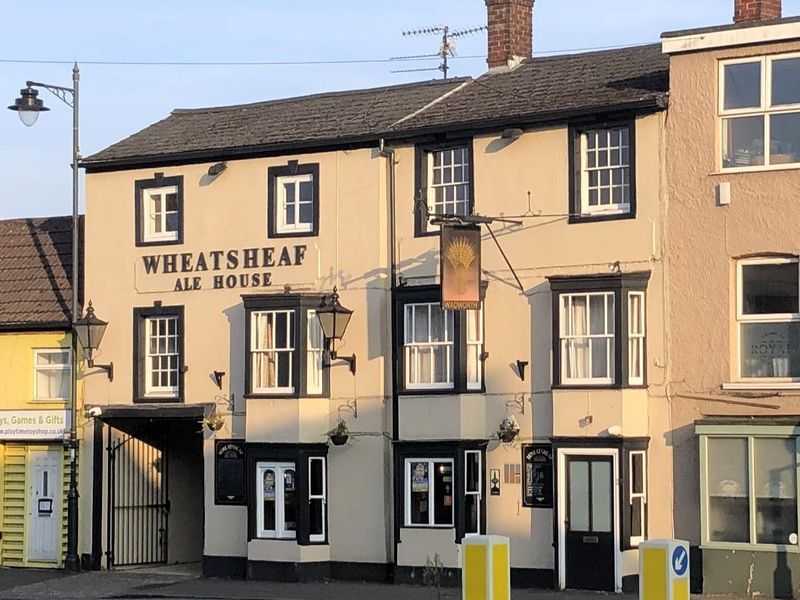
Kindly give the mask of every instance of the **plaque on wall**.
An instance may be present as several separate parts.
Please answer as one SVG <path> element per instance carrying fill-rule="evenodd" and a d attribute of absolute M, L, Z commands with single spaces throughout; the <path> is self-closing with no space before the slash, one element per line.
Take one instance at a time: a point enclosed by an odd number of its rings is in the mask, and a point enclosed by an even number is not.
<path fill-rule="evenodd" d="M 245 470 L 245 445 L 243 441 L 231 440 L 217 440 L 215 447 L 215 504 L 244 505 L 246 501 Z"/>
<path fill-rule="evenodd" d="M 552 446 L 548 444 L 530 444 L 522 446 L 523 471 L 522 489 L 523 505 L 527 507 L 540 508 L 553 508 L 553 457 Z"/>

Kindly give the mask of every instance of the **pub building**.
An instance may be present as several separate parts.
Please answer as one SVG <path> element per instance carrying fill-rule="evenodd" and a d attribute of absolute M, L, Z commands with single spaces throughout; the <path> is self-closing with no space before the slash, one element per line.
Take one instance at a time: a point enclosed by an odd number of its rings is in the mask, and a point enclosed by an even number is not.
<path fill-rule="evenodd" d="M 532 0 L 488 0 L 490 71 L 478 80 L 460 78 L 226 107 L 174 111 L 165 119 L 85 159 L 86 191 L 86 296 L 108 326 L 96 359 L 114 363 L 114 378 L 86 376 L 86 400 L 94 419 L 83 431 L 92 477 L 83 488 L 82 548 L 108 568 L 147 563 L 202 562 L 205 575 L 287 580 L 329 578 L 421 582 L 425 561 L 441 561 L 447 582 L 457 581 L 462 539 L 484 533 L 510 536 L 513 585 L 618 590 L 635 586 L 638 544 L 645 536 L 668 536 L 669 510 L 665 503 L 647 503 L 648 455 L 666 453 L 665 438 L 650 436 L 650 397 L 663 387 L 662 216 L 660 181 L 668 61 L 658 45 L 531 59 Z M 503 36 L 505 27 L 521 28 L 518 36 Z"/>

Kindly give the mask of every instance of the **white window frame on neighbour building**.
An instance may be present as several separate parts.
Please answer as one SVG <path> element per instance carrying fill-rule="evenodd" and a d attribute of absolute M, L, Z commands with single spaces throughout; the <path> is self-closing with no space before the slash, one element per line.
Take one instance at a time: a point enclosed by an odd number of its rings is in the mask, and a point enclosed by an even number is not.
<path fill-rule="evenodd" d="M 464 504 L 465 524 L 464 537 L 480 534 L 482 525 L 481 516 L 483 497 L 483 476 L 482 453 L 480 450 L 466 450 L 464 453 L 464 493 L 465 499 Z M 476 498 L 477 518 L 477 531 L 467 531 L 466 514 L 467 503 L 466 498 L 472 496 Z M 478 469 L 477 489 L 470 489 L 468 481 L 469 479 L 469 459 L 470 455 L 476 457 Z"/>
<path fill-rule="evenodd" d="M 628 385 L 644 385 L 644 355 L 646 335 L 645 302 L 645 292 L 628 292 L 628 364 Z M 638 315 L 633 309 L 635 304 L 634 300 L 639 302 Z M 639 375 L 632 375 L 637 371 Z"/>
<path fill-rule="evenodd" d="M 743 296 L 743 267 L 750 265 L 763 265 L 796 264 L 800 270 L 800 261 L 796 258 L 785 258 L 766 258 L 744 259 L 737 262 L 736 269 L 736 332 L 735 336 L 736 344 L 736 366 L 733 371 L 737 376 L 737 381 L 745 383 L 784 384 L 791 384 L 800 382 L 800 378 L 782 377 L 769 377 L 765 378 L 751 377 L 744 377 L 742 373 L 742 328 L 745 323 L 783 323 L 800 322 L 800 313 L 781 313 L 744 315 Z M 800 290 L 798 290 L 799 302 L 800 300 Z"/>
<path fill-rule="evenodd" d="M 57 349 L 38 349 L 34 350 L 33 362 L 34 366 L 34 400 L 39 401 L 65 401 L 69 399 L 71 387 L 71 350 L 59 348 Z M 57 371 L 60 372 L 62 377 L 66 377 L 67 383 L 67 394 L 64 396 L 54 396 L 44 395 L 39 385 L 39 372 L 45 372 L 52 373 Z M 46 355 L 59 355 L 63 358 L 62 362 L 55 363 L 39 364 L 39 357 Z"/>
<path fill-rule="evenodd" d="M 281 234 L 296 233 L 308 233 L 313 231 L 317 206 L 317 200 L 314 196 L 314 176 L 310 173 L 292 175 L 284 175 L 276 177 L 276 196 L 278 203 L 276 210 L 276 232 Z M 289 222 L 286 218 L 286 210 L 287 204 L 286 185 L 294 185 L 294 222 Z M 300 188 L 302 183 L 309 183 L 312 191 L 311 201 L 302 201 L 300 195 Z M 301 205 L 310 205 L 311 209 L 310 221 L 301 221 Z"/>
<path fill-rule="evenodd" d="M 325 541 L 327 532 L 326 530 L 327 510 L 327 488 L 326 457 L 309 457 L 308 470 L 308 488 L 309 510 L 309 541 L 320 543 Z M 311 514 L 313 510 L 313 501 L 320 501 L 322 513 L 321 512 L 322 534 L 311 534 L 310 530 Z M 321 493 L 314 494 L 312 478 L 312 465 L 315 461 L 320 462 L 322 471 L 322 489 Z"/>
<path fill-rule="evenodd" d="M 612 215 L 629 213 L 631 209 L 632 185 L 631 170 L 633 162 L 633 151 L 631 126 L 626 124 L 612 127 L 591 129 L 580 132 L 580 149 L 581 215 Z M 600 164 L 601 152 L 606 154 L 605 166 Z M 603 192 L 608 193 L 608 203 L 602 203 Z M 615 151 L 618 155 L 618 159 L 613 165 L 611 158 Z M 615 190 L 620 194 L 620 202 L 614 202 Z M 596 195 L 597 204 L 590 203 L 593 191 Z M 612 134 L 620 135 L 616 142 L 612 141 Z M 622 132 L 626 133 L 627 141 L 622 137 Z M 626 151 L 628 157 L 626 162 L 624 158 Z M 593 176 L 597 181 L 591 182 Z M 603 182 L 605 174 L 607 181 Z"/>
<path fill-rule="evenodd" d="M 631 547 L 638 547 L 641 542 L 645 540 L 646 526 L 647 504 L 647 455 L 646 451 L 631 451 L 629 454 L 629 468 L 628 472 L 629 476 L 629 488 L 628 492 L 629 496 L 629 503 L 631 506 L 638 501 L 641 505 L 640 514 L 640 530 L 643 535 L 637 536 L 630 535 L 630 543 Z M 637 493 L 634 489 L 634 458 L 641 455 L 642 465 L 642 491 Z"/>
<path fill-rule="evenodd" d="M 145 395 L 156 397 L 177 395 L 180 390 L 180 317 L 173 315 L 144 317 L 145 334 L 144 339 L 145 377 Z M 170 376 L 174 374 L 176 385 L 153 385 L 153 378 L 156 374 Z M 163 324 L 167 330 L 162 334 L 154 329 Z M 174 351 L 169 350 L 170 342 L 174 342 Z M 153 344 L 155 340 L 157 350 L 153 351 Z M 158 368 L 154 368 L 154 362 L 159 362 Z M 162 365 L 165 360 L 168 366 Z M 165 349 L 161 349 L 162 342 Z M 172 326 L 172 333 L 169 331 Z"/>
<path fill-rule="evenodd" d="M 251 386 L 251 393 L 262 393 L 272 394 L 279 393 L 294 394 L 294 369 L 298 367 L 294 364 L 295 344 L 296 346 L 295 334 L 297 315 L 295 309 L 276 309 L 272 310 L 253 310 L 250 314 L 250 325 L 251 329 L 250 342 L 250 352 Z M 278 374 L 280 362 L 278 358 L 280 354 L 288 354 L 288 376 L 289 386 L 258 386 L 257 366 L 256 355 L 263 355 L 265 359 L 272 355 L 276 372 L 275 381 L 278 382 L 281 378 Z M 274 327 L 270 335 L 269 345 L 262 346 L 257 335 L 257 323 L 260 318 L 266 318 L 271 315 L 274 320 L 278 314 L 285 315 L 287 320 L 286 334 L 287 338 L 283 340 L 277 340 L 277 333 Z M 278 345 L 279 341 L 283 345 Z"/>
<path fill-rule="evenodd" d="M 258 462 L 256 469 L 256 490 L 257 504 L 256 513 L 257 517 L 256 532 L 256 537 L 264 539 L 296 539 L 297 535 L 298 522 L 300 515 L 296 507 L 295 524 L 295 529 L 291 530 L 286 527 L 284 479 L 286 471 L 294 471 L 294 493 L 298 495 L 297 474 L 295 463 L 285 462 Z M 264 475 L 268 470 L 272 470 L 275 475 L 274 485 L 275 507 L 275 529 L 266 529 L 264 509 L 265 498 L 263 481 Z"/>
<path fill-rule="evenodd" d="M 144 242 L 151 242 L 178 241 L 180 229 L 180 212 L 179 191 L 177 186 L 168 186 L 155 188 L 145 188 L 142 193 L 143 210 L 142 211 L 143 219 L 142 228 Z M 175 194 L 176 210 L 167 210 L 167 195 Z M 172 214 L 177 215 L 177 222 L 174 230 L 168 230 L 168 217 Z M 160 231 L 154 231 L 154 222 L 158 222 Z M 161 210 L 156 210 L 155 206 L 156 202 L 160 203 Z"/>
<path fill-rule="evenodd" d="M 406 527 L 431 528 L 453 528 L 455 521 L 455 504 L 456 500 L 455 477 L 455 466 L 452 458 L 427 458 L 407 458 L 404 463 L 405 513 L 404 523 Z M 412 490 L 411 479 L 411 463 L 428 463 L 428 523 L 413 523 L 411 519 L 411 496 Z M 435 480 L 433 474 L 435 464 L 449 464 L 453 480 L 451 484 L 452 493 L 451 518 L 449 523 L 436 523 L 434 506 L 435 496 Z"/>
<path fill-rule="evenodd" d="M 472 211 L 471 184 L 471 153 L 469 145 L 461 145 L 426 151 L 427 187 L 427 207 L 430 215 L 446 214 L 469 215 Z M 428 222 L 426 226 L 427 231 L 434 231 L 438 228 Z M 461 169 L 461 179 L 456 178 L 458 169 Z M 444 197 L 440 200 L 436 200 L 437 193 Z M 452 195 L 451 200 L 446 197 Z"/>
<path fill-rule="evenodd" d="M 615 369 L 615 344 L 617 343 L 614 319 L 615 311 L 615 291 L 602 291 L 600 292 L 564 292 L 560 294 L 559 340 L 561 349 L 561 383 L 568 385 L 584 384 L 589 385 L 605 385 L 614 383 Z M 588 377 L 578 377 L 570 376 L 570 365 L 575 364 L 575 360 L 567 359 L 571 354 L 575 355 L 575 344 L 585 339 L 589 346 L 588 353 L 589 358 Z M 592 377 L 592 353 L 591 348 L 592 340 L 605 339 L 607 352 L 607 377 Z M 591 314 L 591 297 L 604 297 L 604 334 L 590 334 Z M 573 315 L 571 309 L 573 299 L 580 297 L 586 299 L 586 334 L 574 334 L 575 327 L 571 320 Z M 609 309 L 611 313 L 611 319 L 609 324 Z"/>
<path fill-rule="evenodd" d="M 726 171 L 746 171 L 790 168 L 800 166 L 800 148 L 794 153 L 798 157 L 796 160 L 775 162 L 772 155 L 771 122 L 773 116 L 785 114 L 800 114 L 800 103 L 772 106 L 772 66 L 774 62 L 787 59 L 800 59 L 800 53 L 789 53 L 769 56 L 740 58 L 719 61 L 718 78 L 719 97 L 718 101 L 720 150 L 718 154 L 720 169 Z M 726 166 L 726 153 L 727 139 L 726 122 L 733 119 L 746 117 L 763 117 L 764 149 L 763 164 L 759 165 L 747 164 Z M 725 66 L 748 63 L 760 63 L 760 105 L 756 107 L 725 109 Z M 786 153 L 779 152 L 774 154 L 784 156 Z"/>
<path fill-rule="evenodd" d="M 455 340 L 455 330 L 454 315 L 452 311 L 442 310 L 439 302 L 420 302 L 404 304 L 404 356 L 405 388 L 410 390 L 417 389 L 450 389 L 454 387 L 454 363 L 457 358 L 454 356 Z M 415 342 L 416 334 L 416 326 L 415 313 L 418 309 L 428 311 L 428 320 L 427 341 Z M 445 381 L 434 381 L 436 370 L 436 359 L 433 350 L 439 347 L 445 347 Z M 433 341 L 432 334 L 431 319 L 433 314 L 440 311 L 443 315 L 444 321 L 443 327 L 444 339 L 440 341 Z M 416 365 L 427 358 L 419 352 L 429 350 L 429 362 L 431 381 L 419 381 L 420 368 L 411 369 L 412 360 Z M 411 381 L 412 371 L 417 374 L 416 381 Z"/>

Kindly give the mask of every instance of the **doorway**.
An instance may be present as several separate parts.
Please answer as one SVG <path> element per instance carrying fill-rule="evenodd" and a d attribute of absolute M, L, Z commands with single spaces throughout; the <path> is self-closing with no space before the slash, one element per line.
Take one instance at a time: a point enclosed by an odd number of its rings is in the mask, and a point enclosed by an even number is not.
<path fill-rule="evenodd" d="M 60 450 L 31 450 L 29 454 L 28 519 L 28 559 L 33 561 L 58 562 L 60 551 L 62 479 L 62 454 Z"/>

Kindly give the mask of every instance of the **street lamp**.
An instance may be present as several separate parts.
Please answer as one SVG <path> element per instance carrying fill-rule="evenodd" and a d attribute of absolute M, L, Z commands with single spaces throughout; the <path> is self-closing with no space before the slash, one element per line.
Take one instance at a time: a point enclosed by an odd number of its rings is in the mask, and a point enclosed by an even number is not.
<path fill-rule="evenodd" d="M 75 321 L 73 326 L 82 347 L 86 355 L 88 368 L 99 368 L 106 371 L 110 381 L 113 381 L 113 363 L 107 364 L 95 364 L 93 358 L 94 351 L 98 349 L 106 329 L 108 323 L 96 317 L 91 300 L 90 299 L 85 316 Z"/>
<path fill-rule="evenodd" d="M 35 88 L 42 88 L 48 90 L 71 108 L 73 115 L 72 162 L 72 323 L 76 322 L 80 313 L 78 297 L 80 267 L 79 262 L 79 220 L 78 216 L 79 150 L 79 68 L 75 62 L 72 73 L 73 88 L 69 88 L 32 81 L 26 81 L 26 88 L 21 89 L 21 95 L 9 109 L 17 112 L 22 122 L 27 126 L 32 126 L 38 118 L 40 112 L 48 111 Z M 69 440 L 70 454 L 70 469 L 67 511 L 67 553 L 65 559 L 65 570 L 76 573 L 81 569 L 78 554 L 78 499 L 77 476 L 77 336 L 73 330 L 72 341 L 72 369 L 71 420 Z"/>
<path fill-rule="evenodd" d="M 352 374 L 356 374 L 356 358 L 355 354 L 348 357 L 339 357 L 334 346 L 335 340 L 341 340 L 343 337 L 352 315 L 353 311 L 342 306 L 339 302 L 338 290 L 334 286 L 332 294 L 325 296 L 320 307 L 316 311 L 325 339 L 327 359 L 323 364 L 323 368 L 329 368 L 331 360 L 342 360 L 348 363 Z"/>

